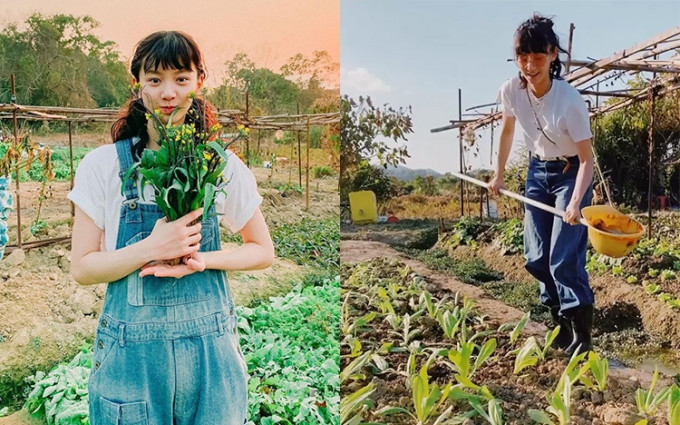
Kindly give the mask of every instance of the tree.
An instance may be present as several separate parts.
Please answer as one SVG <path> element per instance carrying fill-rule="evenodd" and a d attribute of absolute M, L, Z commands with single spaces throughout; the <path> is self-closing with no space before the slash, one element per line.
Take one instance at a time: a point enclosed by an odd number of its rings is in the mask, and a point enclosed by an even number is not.
<path fill-rule="evenodd" d="M 0 97 L 9 101 L 11 91 L 9 75 L 16 74 L 17 103 L 33 105 L 45 105 L 78 107 L 119 106 L 126 100 L 128 80 L 125 64 L 120 60 L 113 41 L 101 42 L 92 32 L 99 24 L 89 16 L 76 17 L 62 14 L 46 17 L 39 14 L 33 14 L 26 21 L 26 29 L 20 30 L 15 23 L 5 27 L 0 34 Z"/>
<path fill-rule="evenodd" d="M 597 119 L 593 127 L 595 135 L 594 144 L 600 166 L 619 193 L 619 198 L 612 200 L 643 208 L 646 204 L 646 195 L 648 191 L 649 147 L 650 105 L 648 101 L 643 101 L 609 113 Z M 680 125 L 678 118 L 680 114 L 680 93 L 674 92 L 655 100 L 654 149 L 653 190 L 654 195 L 663 195 L 670 186 L 669 177 L 673 176 L 680 161 Z M 628 84 L 630 88 L 644 88 L 648 83 L 636 78 Z"/>
<path fill-rule="evenodd" d="M 359 97 L 358 103 L 347 96 L 343 96 L 341 100 L 341 111 L 340 134 L 341 145 L 340 152 L 340 178 L 341 196 L 346 197 L 348 192 L 341 188 L 350 187 L 351 181 L 362 163 L 377 160 L 381 166 L 396 165 L 405 162 L 405 158 L 409 157 L 406 146 L 398 144 L 407 141 L 406 135 L 412 132 L 411 107 L 395 109 L 386 105 L 381 108 L 375 107 L 369 97 Z M 398 146 L 391 146 L 394 142 Z"/>
<path fill-rule="evenodd" d="M 362 161 L 357 170 L 350 184 L 346 189 L 347 193 L 354 191 L 369 190 L 375 193 L 377 202 L 382 204 L 396 194 L 398 187 L 394 185 L 392 179 L 385 173 L 385 169 L 381 167 L 377 167 L 371 164 L 366 161 Z"/>
<path fill-rule="evenodd" d="M 419 175 L 417 175 L 414 182 L 414 185 L 418 193 L 422 194 L 426 196 L 435 196 L 440 194 L 437 186 L 437 182 L 433 176 L 428 176 L 422 177 Z"/>

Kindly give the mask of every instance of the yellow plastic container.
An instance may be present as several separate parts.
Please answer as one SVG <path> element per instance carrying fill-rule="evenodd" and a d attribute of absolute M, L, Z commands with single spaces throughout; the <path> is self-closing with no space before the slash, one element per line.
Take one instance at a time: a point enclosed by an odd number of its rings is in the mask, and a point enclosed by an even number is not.
<path fill-rule="evenodd" d="M 584 218 L 588 223 L 588 237 L 594 249 L 599 252 L 605 255 L 616 258 L 623 257 L 632 251 L 644 233 L 645 230 L 643 225 L 637 221 L 621 213 L 612 207 L 607 205 L 596 205 L 583 208 L 581 212 Z"/>
<path fill-rule="evenodd" d="M 374 192 L 370 191 L 349 192 L 350 209 L 352 220 L 352 222 L 356 224 L 373 223 L 377 222 L 378 215 L 377 212 L 377 204 Z"/>

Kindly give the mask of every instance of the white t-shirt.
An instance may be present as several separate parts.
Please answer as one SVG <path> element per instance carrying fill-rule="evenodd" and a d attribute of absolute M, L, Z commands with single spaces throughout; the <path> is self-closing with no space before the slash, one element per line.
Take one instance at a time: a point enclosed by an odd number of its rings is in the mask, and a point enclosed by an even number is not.
<path fill-rule="evenodd" d="M 529 150 L 533 153 L 542 157 L 573 156 L 578 154 L 575 143 L 592 137 L 587 106 L 578 91 L 566 81 L 553 79 L 552 86 L 548 92 L 540 99 L 536 99 L 530 89 L 524 89 L 520 87 L 520 79 L 516 77 L 505 82 L 499 90 L 499 99 L 504 108 L 504 114 L 515 117 L 523 130 L 523 137 Z M 539 123 L 545 133 L 555 144 L 549 141 L 539 129 Z"/>
<path fill-rule="evenodd" d="M 91 218 L 97 226 L 104 231 L 104 250 L 115 251 L 117 238 L 121 207 L 125 198 L 121 193 L 120 165 L 115 144 L 109 144 L 97 148 L 90 152 L 83 158 L 76 171 L 74 188 L 67 196 L 72 201 Z M 218 194 L 215 200 L 216 211 L 222 222 L 228 226 L 232 232 L 238 232 L 250 219 L 263 200 L 257 190 L 257 183 L 252 173 L 233 152 L 228 151 L 228 160 L 223 174 L 228 183 L 225 188 L 227 192 Z M 154 203 L 153 188 L 148 184 L 144 189 L 144 195 L 136 202 L 147 203 Z"/>

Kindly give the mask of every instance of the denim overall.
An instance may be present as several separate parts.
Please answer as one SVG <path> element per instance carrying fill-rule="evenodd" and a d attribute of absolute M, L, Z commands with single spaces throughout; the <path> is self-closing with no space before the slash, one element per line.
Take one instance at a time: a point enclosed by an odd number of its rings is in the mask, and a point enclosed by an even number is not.
<path fill-rule="evenodd" d="M 594 296 L 588 280 L 588 275 L 585 269 L 587 240 L 587 230 L 585 226 L 565 223 L 562 218 L 527 204 L 525 208 L 524 231 L 524 242 L 526 263 L 525 267 L 539 282 L 541 303 L 553 308 L 559 307 L 561 312 L 582 306 L 594 304 Z M 578 157 L 569 158 L 569 169 L 564 173 L 565 162 L 560 160 L 550 161 L 540 160 L 532 156 L 530 160 L 525 192 L 525 196 L 564 211 L 571 200 L 579 167 Z M 581 208 L 591 204 L 592 191 L 590 187 L 582 199 Z"/>
<path fill-rule="evenodd" d="M 96 335 L 93 365 L 88 386 L 90 421 L 91 425 L 195 425 L 211 424 L 239 425 L 246 422 L 247 396 L 247 368 L 239 344 L 233 300 L 223 271 L 207 270 L 178 279 L 147 276 L 140 278 L 138 270 L 125 277 L 109 284 Z M 138 203 L 138 185 L 129 180 L 125 185 L 116 249 L 138 242 L 150 234 L 156 221 L 164 215 L 156 205 Z M 215 214 L 207 213 L 202 224 L 201 252 L 220 250 L 219 226 Z M 132 140 L 116 142 L 122 177 L 133 162 L 131 154 Z"/>

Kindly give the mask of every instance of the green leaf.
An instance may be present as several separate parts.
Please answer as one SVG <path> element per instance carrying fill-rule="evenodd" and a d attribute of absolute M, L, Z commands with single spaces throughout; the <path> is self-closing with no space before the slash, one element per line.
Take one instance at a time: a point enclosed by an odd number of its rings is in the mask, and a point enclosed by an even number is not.
<path fill-rule="evenodd" d="M 541 424 L 550 425 L 555 425 L 549 417 L 544 411 L 533 409 L 529 409 L 528 414 L 529 416 L 532 420 Z"/>

